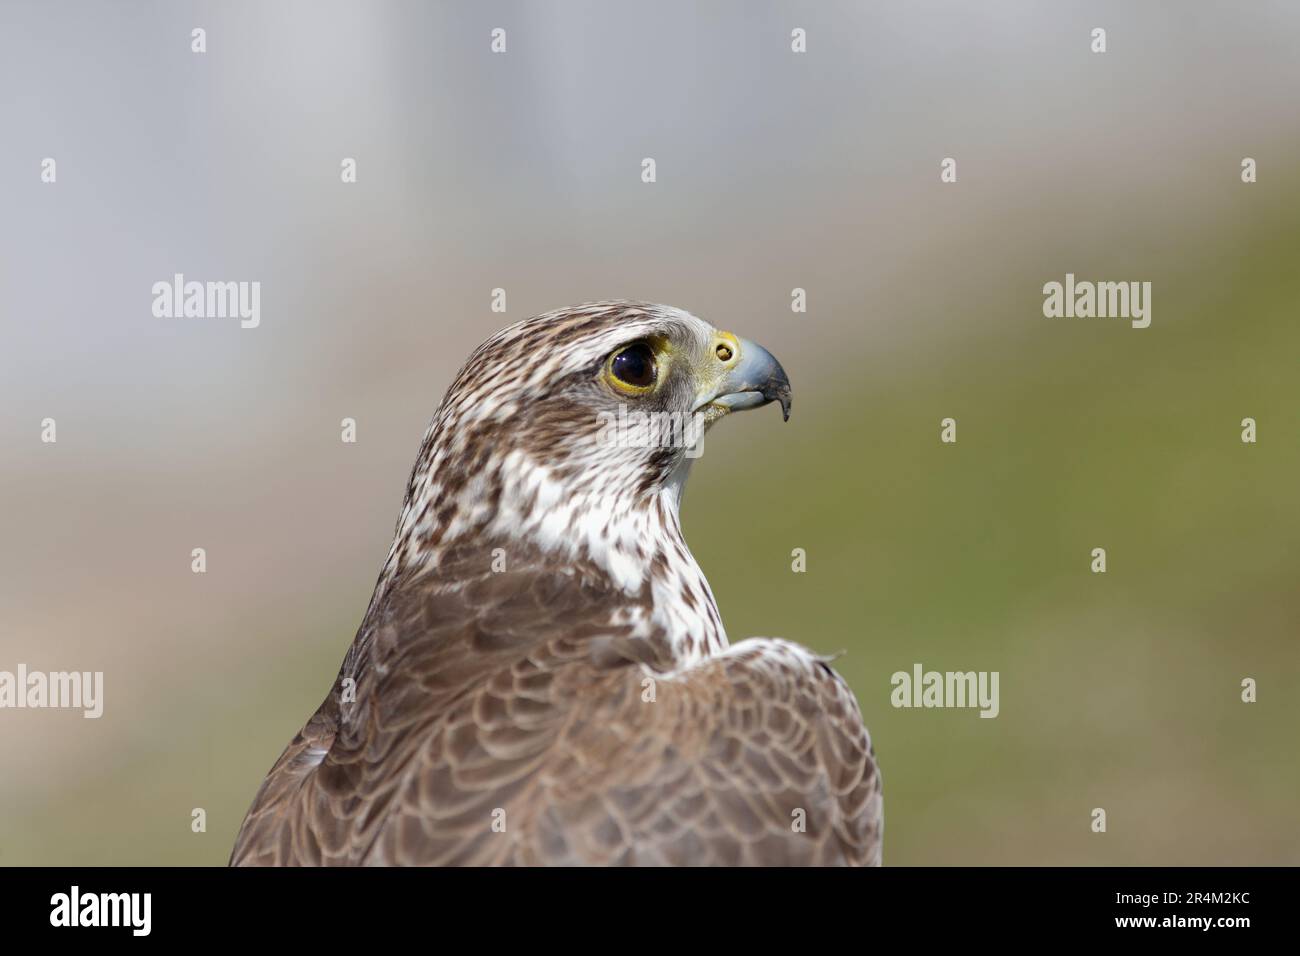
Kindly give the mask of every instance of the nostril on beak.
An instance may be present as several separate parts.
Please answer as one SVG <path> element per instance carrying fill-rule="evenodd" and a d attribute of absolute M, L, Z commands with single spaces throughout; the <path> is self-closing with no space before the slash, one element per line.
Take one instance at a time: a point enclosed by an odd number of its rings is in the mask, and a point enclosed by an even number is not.
<path fill-rule="evenodd" d="M 734 356 L 732 348 L 727 343 L 719 343 L 716 347 L 716 354 L 719 360 L 725 363 L 731 361 Z"/>

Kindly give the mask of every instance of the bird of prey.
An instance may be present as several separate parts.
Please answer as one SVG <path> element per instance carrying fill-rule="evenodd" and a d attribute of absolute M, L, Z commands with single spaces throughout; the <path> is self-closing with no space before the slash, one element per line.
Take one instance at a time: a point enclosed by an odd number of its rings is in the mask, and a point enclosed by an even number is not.
<path fill-rule="evenodd" d="M 269 771 L 247 815 L 231 855 L 233 865 L 871 865 L 881 861 L 881 776 L 854 695 L 823 658 L 787 640 L 756 637 L 730 645 L 714 597 L 682 534 L 678 509 L 693 457 L 683 441 L 649 441 L 615 433 L 609 426 L 666 414 L 710 425 L 730 413 L 776 401 L 788 419 L 791 387 L 781 365 L 764 349 L 676 308 L 621 300 L 588 304 L 533 317 L 500 331 L 475 350 L 450 387 L 421 443 L 391 547 L 365 616 L 327 697 Z"/>

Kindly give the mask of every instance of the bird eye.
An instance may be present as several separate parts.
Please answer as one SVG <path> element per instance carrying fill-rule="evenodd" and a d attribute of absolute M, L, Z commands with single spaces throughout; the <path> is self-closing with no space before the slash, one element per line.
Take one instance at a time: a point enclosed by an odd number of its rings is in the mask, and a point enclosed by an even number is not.
<path fill-rule="evenodd" d="M 612 378 L 619 384 L 635 390 L 647 390 L 655 384 L 657 371 L 654 353 L 646 343 L 635 343 L 614 354 L 610 362 L 609 370 Z"/>

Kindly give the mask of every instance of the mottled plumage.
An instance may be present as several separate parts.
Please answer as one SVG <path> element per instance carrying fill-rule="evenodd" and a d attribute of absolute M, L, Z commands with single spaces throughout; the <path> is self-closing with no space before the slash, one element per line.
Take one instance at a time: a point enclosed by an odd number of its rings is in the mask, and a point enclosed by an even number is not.
<path fill-rule="evenodd" d="M 677 511 L 691 459 L 679 445 L 611 443 L 603 429 L 617 409 L 701 414 L 710 424 L 730 411 L 778 400 L 789 409 L 789 383 L 771 355 L 678 309 L 622 301 L 597 303 L 535 317 L 500 332 L 474 352 L 445 397 L 419 451 L 394 541 L 364 620 L 327 698 L 273 767 L 253 803 L 232 853 L 232 864 L 874 864 L 880 860 L 881 796 L 871 745 L 852 693 L 822 658 L 788 641 L 756 637 L 730 647 L 710 588 L 683 540 Z M 614 356 L 629 348 L 653 359 L 657 378 L 650 390 L 634 389 L 612 372 Z"/>

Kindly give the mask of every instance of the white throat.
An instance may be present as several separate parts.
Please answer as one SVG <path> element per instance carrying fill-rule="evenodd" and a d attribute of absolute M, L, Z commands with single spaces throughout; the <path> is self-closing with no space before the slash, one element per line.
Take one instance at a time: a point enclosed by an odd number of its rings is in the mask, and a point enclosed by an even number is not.
<path fill-rule="evenodd" d="M 517 485 L 502 496 L 500 509 L 489 530 L 506 537 L 521 537 L 564 560 L 587 559 L 605 571 L 613 585 L 629 598 L 616 625 L 631 625 L 633 636 L 664 639 L 678 664 L 687 664 L 724 651 L 728 642 L 714 596 L 682 533 L 679 510 L 691 460 L 685 458 L 666 483 L 649 497 L 634 498 L 625 488 L 599 484 L 580 489 L 554 482 L 547 468 L 520 458 L 507 472 L 517 476 Z M 527 516 L 510 503 L 531 502 Z"/>

